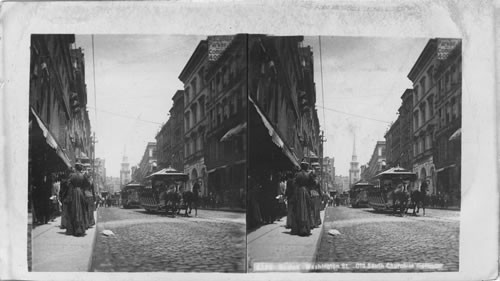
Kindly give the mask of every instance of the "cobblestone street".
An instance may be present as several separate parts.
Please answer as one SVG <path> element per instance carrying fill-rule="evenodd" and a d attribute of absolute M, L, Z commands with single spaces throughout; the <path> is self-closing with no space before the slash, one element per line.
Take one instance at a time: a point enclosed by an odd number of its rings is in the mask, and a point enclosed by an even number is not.
<path fill-rule="evenodd" d="M 335 269 L 342 271 L 371 271 L 381 272 L 394 271 L 398 272 L 405 271 L 459 271 L 459 226 L 460 212 L 448 210 L 428 209 L 425 217 L 408 215 L 404 217 L 395 216 L 384 213 L 376 213 L 371 209 L 356 209 L 344 207 L 327 208 L 322 238 L 317 253 L 317 263 L 351 263 L 345 269 Z M 387 264 L 421 263 L 442 264 L 440 269 L 423 267 L 391 268 Z M 334 236 L 327 233 L 332 229 L 338 230 L 342 234 Z M 353 263 L 360 263 L 359 267 L 353 267 Z M 318 269 L 318 271 L 331 271 L 331 269 Z M 375 268 L 385 263 L 383 267 Z"/>
<path fill-rule="evenodd" d="M 148 214 L 142 209 L 133 209 L 129 210 L 112 207 L 110 208 L 100 208 L 98 212 L 98 231 L 96 244 L 93 255 L 92 271 L 107 272 L 119 271 L 124 272 L 175 271 L 188 272 L 243 272 L 245 268 L 246 247 L 245 234 L 245 213 L 239 213 L 199 210 L 198 217 L 194 217 L 194 210 L 191 217 L 178 216 L 174 218 L 160 214 Z M 105 229 L 112 230 L 115 236 L 105 236 L 100 233 Z"/>

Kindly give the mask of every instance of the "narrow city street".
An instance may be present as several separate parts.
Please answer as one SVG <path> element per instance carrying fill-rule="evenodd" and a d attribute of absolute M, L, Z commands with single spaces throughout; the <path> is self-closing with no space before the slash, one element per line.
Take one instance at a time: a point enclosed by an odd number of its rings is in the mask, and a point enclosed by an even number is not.
<path fill-rule="evenodd" d="M 98 233 L 92 260 L 92 271 L 103 272 L 149 272 L 153 271 L 210 272 L 244 272 L 246 252 L 245 229 L 245 214 L 241 213 L 205 210 L 198 210 L 198 216 L 194 218 L 194 210 L 190 217 L 183 216 L 184 212 L 174 218 L 163 214 L 147 214 L 144 209 L 125 209 L 114 207 L 98 209 Z M 102 234 L 102 230 L 111 230 L 115 235 L 107 236 Z"/>
<path fill-rule="evenodd" d="M 403 217 L 397 216 L 387 213 L 376 213 L 370 208 L 355 209 L 346 207 L 329 207 L 326 212 L 323 233 L 317 252 L 317 263 L 328 265 L 328 263 L 346 263 L 344 269 L 340 268 L 334 270 L 339 271 L 368 271 L 372 272 L 409 271 L 459 271 L 459 237 L 460 211 L 433 209 L 426 209 L 426 216 L 417 216 L 407 215 Z M 327 232 L 333 229 L 338 230 L 340 235 L 331 235 Z M 332 271 L 325 266 L 325 269 L 317 268 L 318 271 Z M 429 265 L 416 266 L 416 264 L 425 264 Z"/>

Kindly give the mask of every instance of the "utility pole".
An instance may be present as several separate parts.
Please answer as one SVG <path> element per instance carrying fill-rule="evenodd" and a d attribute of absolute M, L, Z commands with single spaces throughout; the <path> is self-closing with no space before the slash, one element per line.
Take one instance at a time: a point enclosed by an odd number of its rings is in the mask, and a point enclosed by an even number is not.
<path fill-rule="evenodd" d="M 321 131 L 320 138 L 320 169 L 321 173 L 320 184 L 322 191 L 325 192 L 324 183 L 324 174 L 323 165 L 324 149 L 324 145 L 323 145 L 326 140 L 324 136 L 324 131 Z"/>
<path fill-rule="evenodd" d="M 95 135 L 95 131 L 93 132 L 92 141 L 92 178 L 94 185 L 94 189 L 96 185 L 95 165 L 95 145 L 97 141 L 96 140 Z"/>

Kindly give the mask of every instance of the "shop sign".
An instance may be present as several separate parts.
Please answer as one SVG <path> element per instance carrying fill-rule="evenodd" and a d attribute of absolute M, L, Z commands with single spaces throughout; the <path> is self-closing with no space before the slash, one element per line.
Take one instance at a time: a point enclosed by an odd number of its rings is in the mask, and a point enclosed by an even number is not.
<path fill-rule="evenodd" d="M 230 44 L 232 41 L 234 37 L 233 35 L 230 36 L 226 35 L 222 35 L 220 36 L 209 36 L 208 39 L 208 60 L 213 62 L 218 60 L 223 53 Z"/>

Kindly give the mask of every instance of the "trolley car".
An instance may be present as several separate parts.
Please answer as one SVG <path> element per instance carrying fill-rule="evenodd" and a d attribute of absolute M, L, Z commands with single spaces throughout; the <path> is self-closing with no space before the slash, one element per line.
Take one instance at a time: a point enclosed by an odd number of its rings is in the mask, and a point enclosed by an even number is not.
<path fill-rule="evenodd" d="M 365 207 L 369 207 L 369 203 L 368 196 L 369 192 L 374 188 L 374 185 L 366 182 L 359 182 L 354 185 L 349 192 L 350 201 L 350 205 L 354 208 Z"/>
<path fill-rule="evenodd" d="M 172 214 L 174 217 L 181 206 L 181 198 L 180 191 L 185 182 L 188 180 L 188 175 L 169 167 L 154 173 L 146 177 L 147 184 L 140 194 L 140 202 L 143 208 L 148 212 L 163 212 Z"/>
<path fill-rule="evenodd" d="M 403 208 L 407 204 L 409 199 L 408 192 L 410 190 L 402 191 L 401 187 L 404 183 L 408 184 L 415 181 L 418 176 L 412 172 L 399 167 L 393 167 L 375 176 L 375 179 L 379 180 L 379 185 L 371 189 L 368 193 L 368 198 L 369 206 L 378 211 L 392 211 Z"/>
<path fill-rule="evenodd" d="M 137 208 L 141 207 L 141 204 L 139 198 L 139 194 L 141 191 L 145 186 L 141 184 L 135 183 L 129 183 L 122 189 L 121 194 L 122 204 L 123 208 Z"/>

